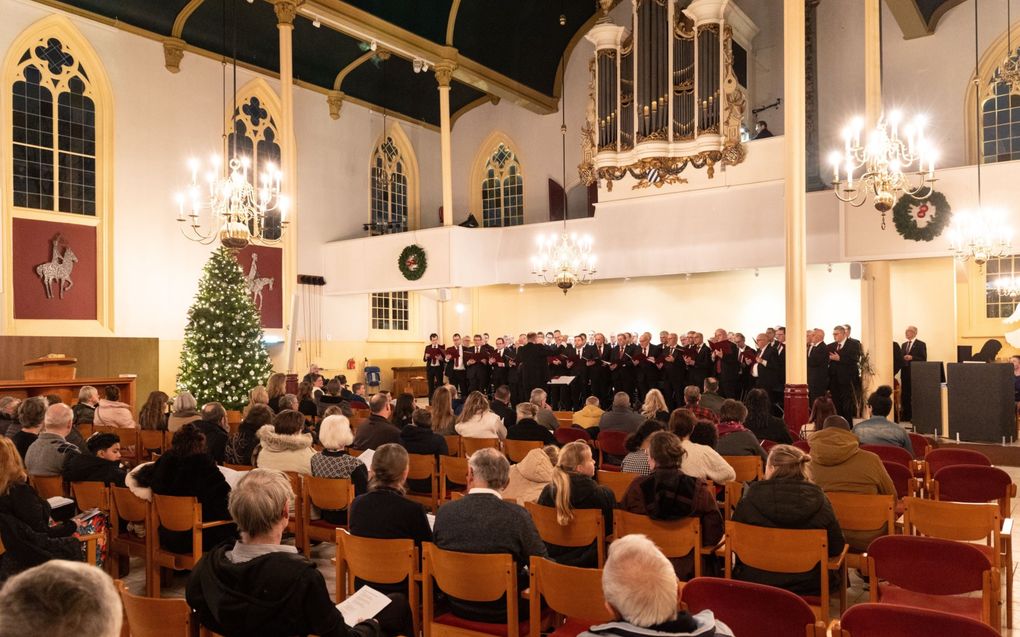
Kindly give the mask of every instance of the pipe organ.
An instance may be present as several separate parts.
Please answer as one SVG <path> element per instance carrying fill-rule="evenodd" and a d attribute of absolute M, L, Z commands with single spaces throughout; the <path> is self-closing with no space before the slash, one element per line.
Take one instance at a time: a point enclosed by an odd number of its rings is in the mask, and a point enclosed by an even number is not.
<path fill-rule="evenodd" d="M 742 161 L 746 153 L 740 137 L 746 104 L 747 49 L 758 28 L 729 0 L 631 0 L 631 29 L 617 25 L 605 14 L 585 37 L 596 46 L 591 66 L 591 92 L 586 124 L 582 132 L 583 158 L 579 173 L 586 184 L 604 180 L 608 189 L 628 174 L 637 181 L 635 188 L 687 182 L 680 174 L 689 166 L 706 169 L 709 178 L 713 177 L 716 164 L 735 165 Z M 610 3 L 603 0 L 603 10 L 607 13 Z"/>

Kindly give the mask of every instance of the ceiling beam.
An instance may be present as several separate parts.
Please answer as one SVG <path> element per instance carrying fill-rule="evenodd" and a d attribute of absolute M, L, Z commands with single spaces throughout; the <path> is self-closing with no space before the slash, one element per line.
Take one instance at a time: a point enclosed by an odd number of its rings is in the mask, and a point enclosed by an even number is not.
<path fill-rule="evenodd" d="M 449 14 L 445 41 L 447 46 L 453 46 L 453 40 L 456 22 L 461 0 L 452 0 L 451 8 Z"/>
<path fill-rule="evenodd" d="M 190 0 L 182 9 L 178 14 L 173 24 L 171 35 L 175 38 L 181 38 L 184 29 L 187 21 L 190 17 L 205 0 Z"/>
<path fill-rule="evenodd" d="M 963 2 L 963 0 L 944 0 L 934 11 L 929 21 L 926 22 L 916 0 L 886 0 L 886 4 L 893 15 L 902 32 L 904 39 L 911 39 L 928 36 L 934 34 L 939 21 L 944 14 L 957 5 Z"/>

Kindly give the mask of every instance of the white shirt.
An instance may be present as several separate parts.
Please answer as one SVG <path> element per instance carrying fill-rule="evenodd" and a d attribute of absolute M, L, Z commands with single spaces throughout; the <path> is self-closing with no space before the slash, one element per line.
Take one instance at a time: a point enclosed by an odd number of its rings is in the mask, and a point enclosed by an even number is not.
<path fill-rule="evenodd" d="M 474 494 L 487 494 L 496 496 L 498 498 L 502 499 L 502 494 L 498 491 L 488 488 L 476 487 L 469 490 L 469 495 Z"/>
<path fill-rule="evenodd" d="M 457 348 L 457 357 L 455 363 L 454 370 L 464 370 L 465 366 L 463 354 L 463 346 L 459 345 Z"/>

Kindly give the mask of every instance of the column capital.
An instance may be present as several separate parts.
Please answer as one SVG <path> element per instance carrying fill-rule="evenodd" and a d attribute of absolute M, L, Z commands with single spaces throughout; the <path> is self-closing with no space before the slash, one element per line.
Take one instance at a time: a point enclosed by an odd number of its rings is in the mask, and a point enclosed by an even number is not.
<path fill-rule="evenodd" d="M 435 76 L 439 87 L 442 88 L 449 88 L 453 74 L 457 67 L 456 62 L 444 59 L 437 62 L 434 67 Z"/>
<path fill-rule="evenodd" d="M 279 26 L 293 26 L 293 22 L 297 14 L 297 10 L 304 0 L 273 0 L 274 8 L 277 18 Z"/>
<path fill-rule="evenodd" d="M 341 91 L 330 91 L 327 95 L 327 102 L 329 107 L 330 117 L 335 120 L 339 119 L 345 94 Z"/>
<path fill-rule="evenodd" d="M 163 41 L 163 45 L 165 64 L 165 68 L 172 73 L 178 73 L 180 70 L 180 66 L 184 53 L 185 41 L 178 38 L 168 38 Z"/>

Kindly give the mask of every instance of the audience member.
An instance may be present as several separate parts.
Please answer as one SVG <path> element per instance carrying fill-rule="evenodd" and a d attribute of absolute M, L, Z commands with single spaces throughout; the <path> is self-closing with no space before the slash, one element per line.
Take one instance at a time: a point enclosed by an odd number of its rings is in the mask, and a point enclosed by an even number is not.
<path fill-rule="evenodd" d="M 336 378 L 328 382 L 325 386 L 325 392 L 318 397 L 318 416 L 324 417 L 324 411 L 331 406 L 339 405 L 345 399 L 340 395 L 341 389 L 341 384 Z"/>
<path fill-rule="evenodd" d="M 393 405 L 392 412 L 390 416 L 390 422 L 399 429 L 403 429 L 406 426 L 411 424 L 412 416 L 416 408 L 414 395 L 405 392 L 399 395 Z"/>
<path fill-rule="evenodd" d="M 536 421 L 538 409 L 532 402 L 521 402 L 516 409 L 515 424 L 510 428 L 505 438 L 513 440 L 523 440 L 540 441 L 547 445 L 556 445 L 554 433 Z"/>
<path fill-rule="evenodd" d="M 856 424 L 853 428 L 853 432 L 862 444 L 869 444 L 893 446 L 898 446 L 904 449 L 913 457 L 913 447 L 908 434 L 903 427 L 889 420 L 888 416 L 891 412 L 893 404 L 891 387 L 883 384 L 869 396 L 867 403 L 871 413 L 871 417 Z"/>
<path fill-rule="evenodd" d="M 537 409 L 536 421 L 550 431 L 555 431 L 559 425 L 558 421 L 551 407 L 547 402 L 547 394 L 544 389 L 536 388 L 531 391 L 529 400 Z"/>
<path fill-rule="evenodd" d="M 511 393 L 509 387 L 505 385 L 501 385 L 495 389 L 490 407 L 502 420 L 505 428 L 510 432 L 517 421 L 516 411 L 511 404 Z"/>
<path fill-rule="evenodd" d="M 261 427 L 272 424 L 274 414 L 267 404 L 256 403 L 249 406 L 247 413 L 239 424 L 238 431 L 229 438 L 225 449 L 224 462 L 231 464 L 253 466 L 252 456 L 254 451 L 259 442 L 258 432 Z"/>
<path fill-rule="evenodd" d="M 614 395 L 611 409 L 603 414 L 599 421 L 599 433 L 607 431 L 622 431 L 629 434 L 634 432 L 645 420 L 640 414 L 631 409 L 629 393 L 618 392 Z"/>
<path fill-rule="evenodd" d="M 16 432 L 9 436 L 14 443 L 23 461 L 28 449 L 37 439 L 42 429 L 44 418 L 48 407 L 44 398 L 39 396 L 24 399 L 21 403 L 17 413 L 18 419 Z"/>
<path fill-rule="evenodd" d="M 201 420 L 202 416 L 198 411 L 198 405 L 196 400 L 190 392 L 186 391 L 181 391 L 174 399 L 172 405 L 172 411 L 168 421 L 168 425 L 167 430 L 172 433 L 178 431 L 186 424 Z"/>
<path fill-rule="evenodd" d="M 352 387 L 352 393 L 348 400 L 354 407 L 367 408 L 369 407 L 369 403 L 366 398 L 367 386 L 363 383 L 354 383 Z"/>
<path fill-rule="evenodd" d="M 411 424 L 400 431 L 399 444 L 404 447 L 408 454 L 427 455 L 433 456 L 437 463 L 439 456 L 449 455 L 448 445 L 445 438 L 433 431 L 432 413 L 427 409 L 417 408 L 413 411 Z M 428 478 L 408 479 L 407 487 L 411 492 L 419 494 L 432 492 L 432 481 Z"/>
<path fill-rule="evenodd" d="M 456 417 L 452 405 L 452 394 L 449 386 L 445 385 L 441 385 L 435 389 L 431 400 L 430 407 L 432 419 L 432 428 L 434 432 L 442 436 L 455 434 Z"/>
<path fill-rule="evenodd" d="M 537 502 L 539 497 L 543 490 L 552 480 L 553 471 L 559 455 L 559 449 L 553 445 L 547 445 L 541 448 L 530 450 L 521 461 L 510 467 L 508 484 L 502 494 L 503 500 L 514 501 L 523 506 L 527 502 Z M 519 406 L 531 403 L 523 403 Z"/>
<path fill-rule="evenodd" d="M 282 373 L 272 373 L 267 380 L 266 386 L 268 398 L 267 403 L 270 408 L 277 414 L 281 411 L 279 404 L 280 399 L 286 394 L 286 375 Z"/>
<path fill-rule="evenodd" d="M 602 416 L 605 412 L 600 406 L 599 397 L 594 395 L 587 398 L 583 407 L 572 415 L 572 424 L 588 430 L 595 429 L 597 430 Z"/>
<path fill-rule="evenodd" d="M 703 384 L 703 390 L 699 398 L 699 406 L 709 410 L 718 415 L 720 411 L 722 404 L 725 399 L 719 394 L 719 383 L 717 379 L 713 377 L 707 377 Z"/>
<path fill-rule="evenodd" d="M 827 418 L 838 413 L 837 412 L 835 405 L 830 396 L 827 394 L 816 399 L 813 404 L 809 418 L 809 424 L 813 425 L 815 429 L 820 429 Z"/>
<path fill-rule="evenodd" d="M 45 394 L 45 398 L 49 406 L 63 402 L 62 398 L 58 394 L 54 393 Z"/>
<path fill-rule="evenodd" d="M 669 415 L 668 407 L 662 393 L 657 389 L 650 389 L 646 394 L 640 413 L 645 420 L 660 420 L 664 425 L 668 423 Z"/>
<path fill-rule="evenodd" d="M 767 440 L 781 444 L 792 444 L 793 440 L 790 432 L 783 419 L 772 415 L 772 404 L 766 391 L 762 389 L 750 389 L 745 398 L 744 402 L 747 412 L 743 425 L 760 440 Z"/>
<path fill-rule="evenodd" d="M 821 529 L 827 532 L 829 557 L 839 556 L 844 546 L 844 537 L 831 505 L 820 487 L 809 480 L 807 466 L 810 458 L 799 449 L 789 445 L 776 445 L 769 453 L 764 480 L 750 483 L 732 515 L 733 521 L 756 526 L 785 529 Z M 817 566 L 810 572 L 789 574 L 764 571 L 738 562 L 733 572 L 734 578 L 782 588 L 800 595 L 819 595 L 820 571 Z"/>
<path fill-rule="evenodd" d="M 127 471 L 120 463 L 121 455 L 120 440 L 115 434 L 96 432 L 86 442 L 87 453 L 72 454 L 67 460 L 63 469 L 64 479 L 68 482 L 101 482 L 107 485 L 124 487 Z"/>
<path fill-rule="evenodd" d="M 314 395 L 314 387 L 311 382 L 305 381 L 299 384 L 297 397 L 298 401 L 298 411 L 307 417 L 314 418 L 318 415 L 318 404 Z"/>
<path fill-rule="evenodd" d="M 368 482 L 368 471 L 364 463 L 356 457 L 349 455 L 346 448 L 353 442 L 354 438 L 348 419 L 342 415 L 325 418 L 319 428 L 319 438 L 324 449 L 311 457 L 311 476 L 335 479 L 349 479 L 354 487 L 356 496 L 367 492 Z M 323 509 L 321 513 L 322 519 L 335 524 L 344 525 L 347 521 L 346 511 L 335 511 Z"/>
<path fill-rule="evenodd" d="M 229 437 L 229 426 L 227 422 L 226 410 L 219 402 L 211 402 L 203 405 L 201 412 L 202 419 L 193 423 L 197 430 L 205 435 L 205 442 L 207 450 L 217 464 L 222 464 L 225 459 L 225 452 Z"/>
<path fill-rule="evenodd" d="M 506 439 L 507 431 L 501 419 L 489 409 L 489 402 L 481 392 L 473 391 L 469 395 L 455 427 L 456 433 L 463 437 L 493 439 L 491 438 Z"/>
<path fill-rule="evenodd" d="M 680 438 L 684 454 L 682 473 L 691 477 L 710 480 L 719 485 L 736 479 L 734 468 L 726 462 L 714 448 L 717 441 L 716 427 L 711 423 L 699 423 L 692 412 L 686 409 L 677 409 L 672 412 L 669 430 Z"/>
<path fill-rule="evenodd" d="M 468 460 L 468 495 L 443 505 L 438 511 L 434 527 L 435 542 L 440 549 L 469 553 L 507 553 L 512 555 L 518 571 L 518 582 L 528 582 L 526 569 L 531 556 L 547 557 L 547 550 L 526 510 L 515 503 L 503 501 L 500 493 L 507 485 L 509 478 L 509 463 L 504 455 L 496 449 L 486 448 L 475 452 Z M 471 602 L 448 597 L 452 612 L 463 619 L 506 624 L 506 600 L 502 599 L 491 602 Z M 523 603 L 519 606 L 522 616 L 527 616 L 528 603 Z"/>
<path fill-rule="evenodd" d="M 624 458 L 621 465 L 621 470 L 625 472 L 636 473 L 640 475 L 646 475 L 650 473 L 647 450 L 649 437 L 655 432 L 664 430 L 666 426 L 660 420 L 651 419 L 645 421 L 638 429 L 626 438 L 625 445 L 629 453 Z"/>
<path fill-rule="evenodd" d="M 311 459 L 315 452 L 312 448 L 312 435 L 303 432 L 304 416 L 294 410 L 285 410 L 275 415 L 272 425 L 265 425 L 258 430 L 257 435 L 261 443 L 254 456 L 256 467 L 275 469 L 286 472 L 290 471 L 305 475 L 311 475 Z"/>
<path fill-rule="evenodd" d="M 756 436 L 742 425 L 747 413 L 747 408 L 737 400 L 728 399 L 723 402 L 720 412 L 720 422 L 717 427 L 718 439 L 716 450 L 721 456 L 749 456 L 758 455 L 763 461 L 768 457 Z"/>
<path fill-rule="evenodd" d="M 139 417 L 138 422 L 139 428 L 147 430 L 167 430 L 168 419 L 169 415 L 167 411 L 169 396 L 164 392 L 156 390 L 150 393 L 148 398 L 139 412 Z"/>
<path fill-rule="evenodd" d="M 719 417 L 715 412 L 700 405 L 701 392 L 698 386 L 690 385 L 684 388 L 684 408 L 692 412 L 697 420 L 706 420 L 715 423 L 719 423 Z"/>
<path fill-rule="evenodd" d="M 123 613 L 121 602 L 112 580 L 103 570 L 90 565 L 59 560 L 55 560 L 30 569 L 10 579 L 0 592 L 0 637 L 21 637 L 27 635 L 48 635 L 54 637 L 86 636 L 91 637 L 120 637 L 122 628 Z"/>
<path fill-rule="evenodd" d="M 370 415 L 367 421 L 363 423 L 358 427 L 352 447 L 360 450 L 375 449 L 383 444 L 394 443 L 399 443 L 400 435 L 400 429 L 389 422 L 392 409 L 387 396 L 381 392 L 373 395 L 369 403 Z"/>
<path fill-rule="evenodd" d="M 605 532 L 610 534 L 613 527 L 613 512 L 616 502 L 612 489 L 594 482 L 595 465 L 590 446 L 582 441 L 574 441 L 567 444 L 561 449 L 551 483 L 544 488 L 538 499 L 538 504 L 555 508 L 557 520 L 561 526 L 569 525 L 574 519 L 574 509 L 597 509 L 602 511 Z M 595 568 L 599 565 L 595 542 L 585 547 L 569 547 L 547 544 L 547 550 L 551 559 L 559 563 L 584 568 Z"/>
<path fill-rule="evenodd" d="M 242 410 L 242 418 L 246 417 L 252 408 L 257 405 L 264 405 L 268 407 L 268 392 L 265 386 L 261 385 L 257 385 L 249 391 L 249 401 Z"/>
<path fill-rule="evenodd" d="M 447 386 L 450 392 L 451 400 L 451 407 L 456 417 L 460 415 L 464 405 L 465 400 L 460 394 L 458 388 L 454 385 L 451 384 Z"/>
<path fill-rule="evenodd" d="M 57 404 L 47 408 L 45 414 L 43 428 L 36 441 L 29 446 L 25 455 L 25 466 L 29 475 L 36 476 L 61 476 L 67 458 L 80 452 L 79 448 L 65 439 L 72 428 L 73 414 L 70 407 L 62 404 Z"/>
<path fill-rule="evenodd" d="M 278 407 L 276 411 L 277 414 L 283 411 L 289 410 L 298 411 L 299 403 L 297 396 L 295 394 L 287 393 L 278 399 L 277 403 Z"/>
<path fill-rule="evenodd" d="M 88 385 L 80 387 L 78 401 L 73 408 L 74 418 L 73 425 L 88 424 L 94 424 L 94 416 L 95 410 L 99 402 L 99 395 L 98 391 L 95 387 Z"/>
<path fill-rule="evenodd" d="M 210 522 L 231 519 L 226 505 L 230 487 L 206 448 L 205 436 L 190 422 L 173 435 L 170 448 L 154 462 L 143 466 L 131 474 L 139 487 L 149 487 L 154 495 L 194 497 L 200 502 L 203 522 Z M 167 550 L 180 553 L 189 553 L 192 549 L 192 531 L 176 532 L 160 527 L 158 531 L 160 544 Z M 207 528 L 202 531 L 203 548 L 206 552 L 224 540 L 236 538 L 236 530 L 232 524 Z"/>
<path fill-rule="evenodd" d="M 17 413 L 20 406 L 21 400 L 11 396 L 2 396 L 0 399 L 0 436 L 12 437 L 17 430 Z M 8 434 L 8 429 L 15 427 L 15 429 Z"/>
<path fill-rule="evenodd" d="M 130 406 L 120 401 L 120 389 L 114 385 L 108 385 L 103 388 L 105 398 L 100 399 L 95 411 L 93 421 L 95 425 L 112 426 L 123 428 L 132 428 L 136 427 Z"/>
<path fill-rule="evenodd" d="M 376 636 L 384 617 L 395 611 L 398 618 L 396 628 L 389 626 L 390 634 L 400 633 L 405 622 L 401 616 L 400 604 L 406 605 L 406 599 L 399 599 L 382 611 L 379 622 L 367 620 L 350 629 L 330 596 L 324 578 L 313 561 L 299 554 L 295 546 L 282 544 L 282 536 L 288 524 L 288 502 L 293 496 L 289 481 L 282 472 L 266 469 L 255 469 L 243 477 L 229 497 L 229 512 L 241 534 L 241 540 L 216 546 L 197 564 L 188 581 L 186 591 L 187 602 L 198 614 L 202 626 L 224 635 L 258 635 L 269 637 L 315 634 L 325 637 L 345 637 L 351 633 L 364 637 Z"/>
<path fill-rule="evenodd" d="M 720 637 L 732 637 L 733 633 L 724 623 L 715 620 L 711 610 L 704 610 L 692 616 L 686 610 L 678 610 L 678 586 L 673 567 L 653 542 L 643 535 L 628 535 L 613 542 L 609 547 L 607 560 L 602 573 L 602 586 L 606 605 L 616 618 L 613 622 L 594 626 L 582 633 L 579 637 L 633 637 L 639 635 L 654 635 L 658 637 L 713 636 Z"/>

